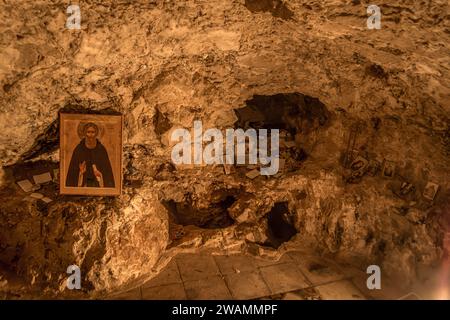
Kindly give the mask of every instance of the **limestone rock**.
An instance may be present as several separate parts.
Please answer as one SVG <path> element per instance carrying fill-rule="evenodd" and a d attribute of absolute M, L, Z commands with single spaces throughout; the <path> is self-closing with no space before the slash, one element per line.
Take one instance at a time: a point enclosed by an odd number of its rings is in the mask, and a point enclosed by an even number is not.
<path fill-rule="evenodd" d="M 448 1 L 437 0 L 414 3 L 380 0 L 376 3 L 382 8 L 382 30 L 366 30 L 366 5 L 358 1 L 250 1 L 134 1 L 128 5 L 115 1 L 83 1 L 81 30 L 66 30 L 66 1 L 3 1 L 0 5 L 3 23 L 0 29 L 0 166 L 0 262 L 5 269 L 24 278 L 24 290 L 41 290 L 50 296 L 75 294 L 65 289 L 66 267 L 76 263 L 81 269 L 86 296 L 93 296 L 135 285 L 156 275 L 175 253 L 205 247 L 217 252 L 246 251 L 275 256 L 290 246 L 310 246 L 361 268 L 377 262 L 391 275 L 402 275 L 402 282 L 415 281 L 418 268 L 438 262 L 444 254 L 438 238 L 445 228 L 442 217 L 448 212 L 449 188 L 449 134 L 450 119 Z M 59 197 L 57 180 L 38 192 L 54 200 L 48 204 L 24 198 L 28 195 L 17 187 L 15 174 L 26 167 L 59 166 L 59 111 L 121 113 L 124 117 L 124 195 L 114 198 Z M 202 120 L 204 128 L 235 128 L 240 120 L 235 110 L 258 106 L 267 108 L 263 121 L 290 129 L 295 142 L 286 154 L 282 172 L 276 177 L 245 179 L 246 168 L 233 167 L 225 173 L 222 166 L 197 166 L 175 167 L 171 161 L 170 133 L 178 127 L 191 128 L 194 120 Z M 267 214 L 279 202 L 288 202 L 290 222 L 298 234 L 278 249 L 263 247 L 269 245 Z M 395 176 L 387 180 L 378 173 L 354 175 L 342 164 L 348 150 L 373 162 L 394 161 Z M 429 180 L 441 186 L 433 201 L 424 201 L 421 193 Z M 416 191 L 400 197 L 393 190 L 404 181 L 413 184 Z M 347 150 L 352 131 L 356 136 L 355 145 Z"/>

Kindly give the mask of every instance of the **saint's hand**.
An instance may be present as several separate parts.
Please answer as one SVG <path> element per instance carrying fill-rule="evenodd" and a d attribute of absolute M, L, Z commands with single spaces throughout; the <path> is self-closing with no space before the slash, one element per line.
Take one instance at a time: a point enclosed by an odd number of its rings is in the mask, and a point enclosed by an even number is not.
<path fill-rule="evenodd" d="M 99 183 L 99 185 L 102 189 L 104 187 L 103 178 L 103 177 L 102 173 L 98 170 L 95 164 L 92 165 L 94 174 L 96 177 Z"/>
<path fill-rule="evenodd" d="M 85 161 L 81 163 L 80 164 L 79 166 L 80 174 L 84 174 L 86 171 L 86 161 Z"/>
<path fill-rule="evenodd" d="M 93 170 L 94 174 L 98 179 L 102 179 L 102 174 L 97 168 L 95 164 L 93 166 Z"/>

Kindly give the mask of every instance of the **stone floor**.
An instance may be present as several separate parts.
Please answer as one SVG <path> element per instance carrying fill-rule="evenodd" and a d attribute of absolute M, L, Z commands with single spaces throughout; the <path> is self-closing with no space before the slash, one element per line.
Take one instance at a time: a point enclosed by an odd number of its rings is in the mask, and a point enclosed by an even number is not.
<path fill-rule="evenodd" d="M 113 299 L 173 300 L 204 300 L 217 299 L 221 300 L 268 299 L 303 300 L 364 299 L 396 299 L 405 294 L 395 290 L 383 288 L 383 290 L 368 290 L 366 286 L 367 274 L 361 271 L 336 265 L 333 261 L 324 258 L 320 258 L 296 251 L 286 253 L 277 261 L 264 260 L 246 255 L 218 256 L 203 254 L 181 254 L 176 256 L 158 276 L 136 289 L 111 297 Z"/>

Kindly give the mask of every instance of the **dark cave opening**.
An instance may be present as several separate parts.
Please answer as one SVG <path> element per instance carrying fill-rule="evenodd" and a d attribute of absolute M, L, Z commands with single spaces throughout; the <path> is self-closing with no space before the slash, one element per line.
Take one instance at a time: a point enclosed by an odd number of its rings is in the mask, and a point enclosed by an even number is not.
<path fill-rule="evenodd" d="M 277 202 L 273 207 L 267 215 L 268 223 L 268 228 L 266 234 L 268 238 L 264 245 L 269 246 L 275 248 L 279 248 L 281 244 L 282 244 L 288 241 L 298 233 L 292 222 L 287 202 Z"/>
<path fill-rule="evenodd" d="M 254 95 L 252 99 L 246 100 L 246 106 L 235 110 L 238 120 L 235 125 L 240 128 L 271 129 L 279 129 L 286 130 L 292 135 L 299 133 L 307 134 L 311 131 L 327 124 L 330 116 L 329 112 L 326 107 L 319 99 L 298 93 L 283 93 L 272 95 Z"/>
<path fill-rule="evenodd" d="M 182 202 L 177 202 L 173 200 L 165 200 L 161 202 L 169 212 L 170 218 L 176 225 L 186 226 L 193 225 L 205 229 L 217 229 L 229 227 L 234 224 L 234 221 L 229 214 L 228 209 L 237 201 L 236 192 L 228 190 L 224 191 L 220 191 L 213 192 L 213 196 L 209 207 L 205 208 L 199 208 L 192 199 L 192 195 L 190 194 L 186 197 L 186 201 Z"/>
<path fill-rule="evenodd" d="M 275 17 L 281 18 L 285 20 L 291 19 L 294 14 L 281 0 L 245 0 L 245 5 L 248 10 L 254 13 L 257 12 L 269 12 Z"/>
<path fill-rule="evenodd" d="M 283 162 L 280 169 L 284 168 L 288 172 L 297 170 L 303 161 L 307 159 L 308 155 L 303 146 L 302 143 L 308 135 L 322 128 L 328 124 L 330 120 L 330 113 L 326 107 L 319 99 L 298 93 L 281 93 L 273 95 L 254 95 L 251 99 L 247 100 L 245 107 L 234 110 L 238 119 L 235 123 L 235 128 L 248 129 L 279 129 L 280 137 L 279 143 L 280 149 L 280 158 Z"/>

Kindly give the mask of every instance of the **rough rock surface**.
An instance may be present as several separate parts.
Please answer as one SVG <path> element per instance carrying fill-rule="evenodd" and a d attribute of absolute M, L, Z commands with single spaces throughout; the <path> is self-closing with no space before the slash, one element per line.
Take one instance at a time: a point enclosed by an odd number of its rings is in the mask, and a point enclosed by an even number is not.
<path fill-rule="evenodd" d="M 377 1 L 382 11 L 382 30 L 367 30 L 366 1 L 249 1 L 106 1 L 86 0 L 81 4 L 82 30 L 65 29 L 67 1 L 4 1 L 0 5 L 0 126 L 0 163 L 3 167 L 0 212 L 0 261 L 6 277 L 17 275 L 28 291 L 43 287 L 48 295 L 65 291 L 66 267 L 75 263 L 82 268 L 85 293 L 102 294 L 153 277 L 176 252 L 206 246 L 220 252 L 246 251 L 274 256 L 291 246 L 312 246 L 318 251 L 364 268 L 369 264 L 380 264 L 385 272 L 406 286 L 417 280 L 421 269 L 438 264 L 443 255 L 443 233 L 449 213 L 450 121 L 450 33 L 448 1 Z M 269 96 L 294 93 L 318 99 L 329 113 L 326 125 L 317 125 L 313 117 L 300 124 L 296 142 L 309 155 L 297 169 L 289 168 L 278 177 L 247 179 L 239 167 L 229 176 L 218 166 L 176 168 L 171 164 L 169 135 L 172 129 L 180 127 L 192 128 L 194 119 L 201 119 L 205 128 L 233 128 L 237 119 L 235 111 L 256 95 Z M 57 197 L 57 185 L 46 186 L 57 200 L 45 207 L 23 200 L 25 195 L 14 183 L 20 170 L 58 165 L 58 112 L 65 110 L 87 112 L 120 112 L 124 114 L 124 194 L 118 198 Z M 342 158 L 355 123 L 359 126 L 355 149 L 367 158 L 380 160 L 388 159 L 396 163 L 396 177 L 392 179 L 366 175 L 354 183 L 346 183 Z M 297 235 L 278 249 L 267 249 L 267 214 L 276 202 L 287 201 Z M 182 225 L 164 203 L 184 204 L 202 216 L 198 221 Z M 208 208 L 215 208 L 211 212 L 228 212 L 234 223 L 227 227 L 214 227 L 214 217 L 208 217 Z M 429 180 L 441 186 L 433 202 L 424 200 L 421 193 Z M 407 199 L 394 195 L 404 180 L 412 183 L 417 191 Z M 228 196 L 235 198 L 229 207 L 219 210 Z"/>

